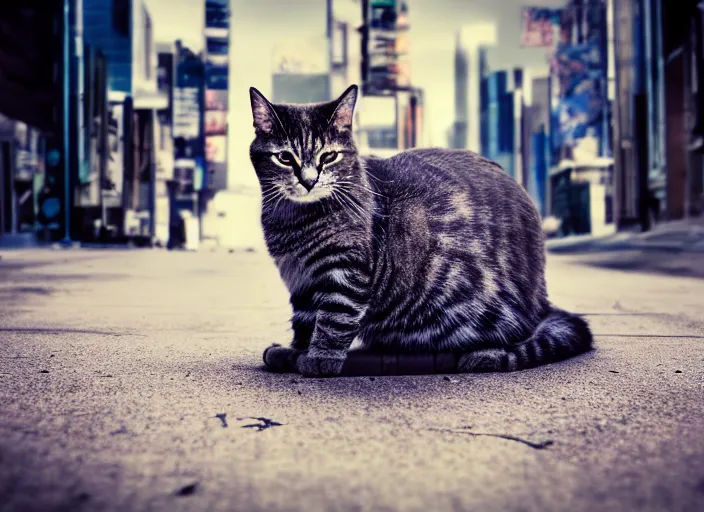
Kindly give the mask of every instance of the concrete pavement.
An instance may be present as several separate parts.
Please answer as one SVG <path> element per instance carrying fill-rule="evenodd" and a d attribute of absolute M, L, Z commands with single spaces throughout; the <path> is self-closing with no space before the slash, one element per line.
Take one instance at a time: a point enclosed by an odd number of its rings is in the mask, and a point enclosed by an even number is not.
<path fill-rule="evenodd" d="M 693 278 L 704 269 L 704 258 L 688 260 L 690 271 L 668 276 L 668 266 L 634 266 L 632 272 L 612 268 L 591 256 L 550 255 L 548 273 L 551 297 L 558 306 L 588 315 L 597 339 L 598 350 L 568 362 L 514 374 L 322 379 L 264 373 L 260 354 L 271 342 L 288 342 L 288 298 L 273 265 L 263 252 L 197 253 L 151 251 L 42 251 L 2 252 L 0 268 L 0 510 L 268 510 L 283 511 L 350 510 L 517 511 L 648 510 L 696 511 L 704 508 L 704 280 Z"/>
<path fill-rule="evenodd" d="M 651 230 L 644 232 L 619 231 L 608 235 L 576 235 L 548 240 L 547 247 L 550 252 L 559 253 L 609 252 L 616 251 L 651 251 L 674 252 L 704 253 L 704 216 L 681 220 L 666 222 L 654 226 Z"/>

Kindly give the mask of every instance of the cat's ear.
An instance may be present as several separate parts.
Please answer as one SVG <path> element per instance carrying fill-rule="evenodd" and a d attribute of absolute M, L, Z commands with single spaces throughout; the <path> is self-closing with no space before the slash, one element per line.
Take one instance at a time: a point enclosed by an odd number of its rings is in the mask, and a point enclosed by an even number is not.
<path fill-rule="evenodd" d="M 358 93 L 358 85 L 352 85 L 334 102 L 335 106 L 335 109 L 330 119 L 330 124 L 340 131 L 352 130 L 354 109 L 356 104 Z"/>
<path fill-rule="evenodd" d="M 249 92 L 253 118 L 253 124 L 256 133 L 271 134 L 274 130 L 275 124 L 277 121 L 276 115 L 271 104 L 263 95 L 260 91 L 253 87 L 250 87 Z"/>

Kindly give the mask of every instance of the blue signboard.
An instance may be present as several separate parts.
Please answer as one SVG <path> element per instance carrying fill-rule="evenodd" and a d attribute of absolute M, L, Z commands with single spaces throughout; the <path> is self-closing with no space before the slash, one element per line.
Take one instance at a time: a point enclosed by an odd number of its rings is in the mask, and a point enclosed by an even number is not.
<path fill-rule="evenodd" d="M 601 139 L 604 104 L 603 99 L 603 65 L 600 44 L 597 40 L 578 45 L 566 44 L 559 45 L 553 58 L 552 69 L 558 79 L 560 103 L 553 117 L 556 123 L 558 140 L 553 140 L 553 145 L 574 147 L 578 140 L 588 135 Z"/>
<path fill-rule="evenodd" d="M 229 67 L 226 65 L 219 65 L 208 63 L 206 66 L 206 88 L 212 90 L 228 90 Z"/>
<path fill-rule="evenodd" d="M 229 11 L 228 0 L 207 0 L 205 7 L 205 28 L 214 28 L 229 29 Z"/>
<path fill-rule="evenodd" d="M 229 41 L 227 37 L 207 37 L 206 40 L 206 49 L 208 55 L 227 55 L 229 48 Z"/>

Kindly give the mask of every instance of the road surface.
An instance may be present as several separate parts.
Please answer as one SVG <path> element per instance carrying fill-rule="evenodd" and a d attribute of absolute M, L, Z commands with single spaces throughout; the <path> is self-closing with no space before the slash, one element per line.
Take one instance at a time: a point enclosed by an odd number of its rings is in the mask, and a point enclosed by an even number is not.
<path fill-rule="evenodd" d="M 587 315 L 597 337 L 597 351 L 567 362 L 513 374 L 317 379 L 266 373 L 262 368 L 261 351 L 273 342 L 289 341 L 287 294 L 270 259 L 262 252 L 64 251 L 3 252 L 0 273 L 0 510 L 222 511 L 551 511 L 704 510 L 704 281 L 670 262 L 678 278 L 663 274 L 663 266 L 613 266 L 575 256 L 549 256 L 548 281 L 552 300 L 560 307 Z M 701 258 L 686 264 L 704 269 Z"/>

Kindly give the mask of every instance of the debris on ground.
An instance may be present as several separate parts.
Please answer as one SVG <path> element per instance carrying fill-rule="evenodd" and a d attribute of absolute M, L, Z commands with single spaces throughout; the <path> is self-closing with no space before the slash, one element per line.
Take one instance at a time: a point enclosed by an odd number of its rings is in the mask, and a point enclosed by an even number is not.
<path fill-rule="evenodd" d="M 227 420 L 226 421 L 227 414 L 225 413 L 215 414 L 215 418 L 217 418 L 221 421 L 223 429 L 228 427 Z"/>
<path fill-rule="evenodd" d="M 184 486 L 179 489 L 176 493 L 177 496 L 188 496 L 192 495 L 196 492 L 198 484 L 197 483 L 193 483 Z"/>

